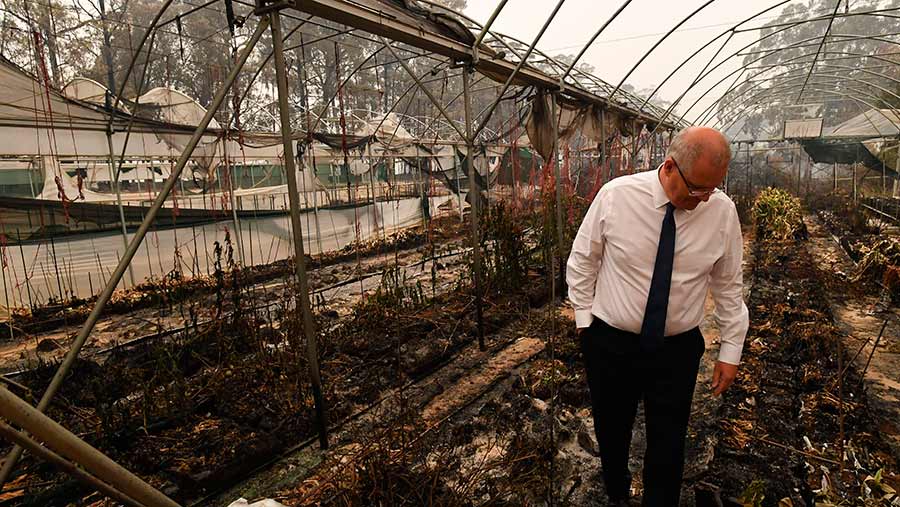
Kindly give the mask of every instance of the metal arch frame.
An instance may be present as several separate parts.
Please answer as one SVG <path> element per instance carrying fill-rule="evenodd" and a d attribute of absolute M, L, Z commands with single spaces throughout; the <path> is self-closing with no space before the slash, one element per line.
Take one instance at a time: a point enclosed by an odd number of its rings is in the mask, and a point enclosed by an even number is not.
<path fill-rule="evenodd" d="M 841 14 L 840 13 L 835 16 L 837 18 L 846 18 L 870 15 L 878 15 L 882 17 L 886 17 L 900 19 L 900 15 L 886 14 L 878 14 L 898 10 L 895 8 L 887 8 L 883 9 L 874 9 L 870 11 L 865 11 L 849 12 Z M 775 28 L 787 25 L 788 24 L 792 24 L 794 22 L 782 22 L 784 23 L 779 23 L 735 30 L 738 33 L 743 33 L 758 30 L 765 28 Z M 824 15 L 817 19 L 822 20 L 828 19 L 831 15 Z"/>
<path fill-rule="evenodd" d="M 749 97 L 745 97 L 735 108 L 732 112 L 726 115 L 717 117 L 717 120 L 711 125 L 721 125 L 737 115 L 738 116 L 744 112 L 744 106 L 758 99 L 771 98 L 773 93 L 778 92 L 774 96 L 781 98 L 780 92 L 784 91 L 789 87 L 796 87 L 795 82 L 799 80 L 802 76 L 796 76 L 778 85 L 767 88 Z M 847 87 L 847 90 L 862 94 L 872 99 L 876 102 L 881 102 L 885 105 L 890 105 L 877 95 L 872 94 L 865 90 Z M 815 84 L 826 86 L 839 84 L 838 78 L 829 75 L 830 82 L 817 83 Z M 831 89 L 834 93 L 841 93 L 845 90 Z M 828 88 L 817 88 L 819 92 Z M 875 110 L 879 109 L 872 105 Z"/>
<path fill-rule="evenodd" d="M 789 93 L 789 89 L 781 87 L 768 94 L 763 94 L 753 98 L 755 100 L 748 100 L 741 104 L 743 108 L 726 118 L 721 118 L 713 125 L 718 126 L 722 126 L 726 129 L 731 128 L 742 115 L 765 100 L 773 98 L 783 100 Z M 869 98 L 878 98 L 874 96 L 865 93 L 864 91 L 853 88 L 843 92 L 833 90 L 817 88 L 812 88 L 818 93 L 832 95 L 846 99 L 848 98 L 860 102 L 877 111 L 891 123 L 896 126 L 895 120 L 888 117 L 877 108 L 876 105 L 861 97 L 854 94 L 857 93 L 864 95 Z"/>
<path fill-rule="evenodd" d="M 722 94 L 723 97 L 736 86 L 745 72 L 755 63 L 772 55 L 779 52 L 800 47 L 805 47 L 805 43 L 820 38 L 814 37 L 799 41 L 796 43 L 760 52 L 762 56 L 741 65 L 721 78 L 698 97 L 694 101 L 685 111 L 685 117 L 704 98 L 714 89 L 736 74 L 738 74 L 731 86 Z M 712 73 L 731 59 L 741 55 L 742 51 L 770 37 L 800 25 L 814 21 L 821 21 L 827 18 L 818 18 L 814 20 L 806 20 L 788 24 L 784 27 L 767 34 L 737 50 L 711 68 L 701 73 L 695 79 L 668 108 L 666 112 L 671 113 L 687 94 L 692 89 Z M 873 38 L 869 36 L 861 36 L 838 34 L 834 37 L 845 37 L 835 43 L 844 43 L 856 40 Z M 857 16 L 880 16 L 889 9 L 884 9 L 877 12 L 867 12 L 849 13 Z M 692 124 L 696 124 L 700 117 L 706 115 L 709 107 L 693 118 Z M 886 39 L 877 39 L 884 42 L 900 46 L 900 42 Z M 734 26 L 745 23 L 750 19 L 756 18 L 766 11 L 762 11 Z M 804 54 L 787 61 L 789 62 L 799 58 L 808 58 L 811 54 Z M 683 61 L 682 65 L 695 56 L 696 52 Z M 652 131 L 655 132 L 659 130 L 661 123 Z M 900 10 L 900 7 L 888 10 Z M 720 38 L 721 34 L 712 40 Z M 842 53 L 840 50 L 835 53 Z M 721 97 L 716 102 L 721 101 Z"/>
<path fill-rule="evenodd" d="M 855 95 L 827 89 L 811 88 L 819 93 L 836 96 L 842 98 L 849 98 L 863 104 L 872 109 L 879 110 L 875 105 L 870 102 Z M 759 106 L 761 101 L 771 97 L 764 95 L 757 98 L 738 112 L 731 116 L 730 122 L 725 128 L 726 130 L 732 126 L 748 109 Z M 900 126 L 892 119 L 885 117 L 900 130 Z M 724 126 L 723 122 L 720 121 L 715 124 Z M 853 92 L 860 93 L 860 90 L 852 89 Z M 874 98 L 879 98 L 870 94 L 867 96 Z M 774 96 L 781 98 L 780 93 Z"/>
<path fill-rule="evenodd" d="M 706 69 L 727 45 L 735 34 L 741 32 L 738 27 L 774 9 L 792 1 L 793 0 L 782 0 L 769 7 L 743 20 L 729 28 L 707 42 L 685 59 L 671 72 L 662 81 L 651 93 L 645 100 L 645 104 L 649 102 L 652 98 L 682 67 L 721 37 L 729 34 L 729 37 L 716 54 L 699 74 L 703 74 Z M 799 22 L 790 22 L 790 27 L 796 26 Z M 694 82 L 698 81 L 695 78 Z"/>
<path fill-rule="evenodd" d="M 774 90 L 779 90 L 796 82 L 802 76 L 795 76 L 790 78 L 783 80 L 748 97 L 746 95 L 753 90 L 742 91 L 735 99 L 744 98 L 736 107 L 739 108 L 748 102 L 765 94 Z M 853 78 L 842 76 L 836 76 L 835 73 L 829 73 L 822 76 L 830 81 L 822 83 L 815 83 L 818 85 L 832 85 L 839 84 L 839 79 L 867 85 L 872 84 L 865 81 Z M 865 94 L 869 97 L 876 99 L 876 102 L 881 102 L 886 105 L 890 104 L 881 97 L 873 94 L 865 89 Z M 899 98 L 894 92 L 888 92 L 892 95 Z M 760 81 L 754 89 L 754 90 L 759 88 Z M 733 115 L 733 112 L 725 116 L 729 117 Z M 836 89 L 832 91 L 839 92 L 842 90 Z"/>
<path fill-rule="evenodd" d="M 809 70 L 805 80 L 798 94 L 797 101 L 802 100 L 803 93 L 806 86 L 815 69 L 816 63 L 820 54 L 826 43 L 829 34 L 833 25 L 837 12 L 840 7 L 842 0 L 836 0 L 834 10 L 828 21 L 829 21 L 827 26 L 812 62 L 810 63 Z"/>
<path fill-rule="evenodd" d="M 743 90 L 736 94 L 731 94 L 738 89 L 734 88 L 727 91 L 708 107 L 696 120 L 699 124 L 710 120 L 710 116 L 714 114 L 713 108 L 717 106 L 724 107 L 729 105 L 749 92 L 760 88 L 762 84 L 786 77 L 806 69 L 800 67 L 796 67 L 767 78 L 763 80 L 750 81 L 748 80 L 743 83 L 754 83 L 753 85 Z M 877 76 L 888 80 L 895 83 L 900 84 L 900 79 L 871 71 L 865 68 L 837 65 L 831 65 L 824 62 L 823 66 L 830 68 L 834 68 L 857 71 Z M 873 87 L 893 96 L 900 100 L 900 96 L 894 92 L 869 81 L 863 80 L 850 76 L 845 76 L 846 79 Z M 816 73 L 828 77 L 833 77 L 834 73 Z M 721 101 L 727 97 L 730 99 L 723 104 Z M 797 79 L 792 77 L 789 81 L 794 81 Z"/>
<path fill-rule="evenodd" d="M 779 28 L 745 45 L 712 67 L 702 72 L 692 82 L 670 106 L 667 110 L 667 115 L 672 113 L 674 109 L 692 89 L 727 62 L 738 56 L 748 56 L 743 51 L 757 44 L 762 41 L 795 27 L 810 23 L 826 20 L 829 17 L 820 17 L 811 19 L 794 21 L 785 23 Z M 718 35 L 702 46 L 679 64 L 665 79 L 648 98 L 652 98 L 659 89 L 683 66 L 711 44 L 729 32 L 737 30 L 741 25 L 747 23 L 772 9 L 784 4 L 783 0 L 764 10 L 759 12 L 750 17 L 743 20 L 724 32 Z M 742 66 L 721 79 L 695 101 L 684 113 L 686 116 L 695 105 L 712 90 L 737 72 L 763 58 L 759 58 Z M 835 17 L 868 16 L 885 16 L 883 13 L 900 10 L 900 6 L 895 8 L 840 14 Z M 821 37 L 812 37 L 790 45 L 765 51 L 767 56 L 780 51 L 802 47 L 802 43 L 817 40 Z M 848 42 L 846 39 L 834 42 Z M 833 37 L 843 36 L 832 34 Z M 869 36 L 864 36 L 860 38 L 869 38 Z"/>
<path fill-rule="evenodd" d="M 900 51 L 887 53 L 873 54 L 869 54 L 846 51 L 829 51 L 828 54 L 839 55 L 848 55 L 846 56 L 834 56 L 822 61 L 825 61 L 851 60 L 856 59 L 871 58 L 880 61 L 888 62 L 883 67 L 900 65 L 900 62 L 885 58 L 885 56 L 900 56 Z M 769 70 L 783 66 L 785 65 L 783 63 L 777 64 L 760 65 L 753 67 L 754 69 Z M 799 58 L 809 56 L 807 55 L 801 55 Z"/>
<path fill-rule="evenodd" d="M 776 74 L 771 77 L 755 78 L 758 76 L 782 67 L 789 67 L 789 65 L 772 65 L 758 73 L 745 79 L 741 84 L 749 84 L 765 82 L 777 78 L 781 74 Z M 829 62 L 845 60 L 861 60 L 870 56 L 861 53 L 847 52 L 836 53 L 848 56 L 840 56 L 833 58 L 828 58 L 820 60 L 820 62 Z M 859 66 L 858 67 L 848 66 L 840 66 L 853 70 L 866 70 L 874 73 L 873 69 L 881 69 L 898 66 L 900 62 L 892 62 L 886 59 L 880 59 L 891 63 L 887 64 Z M 804 69 L 800 66 L 794 66 L 791 71 L 795 72 Z M 887 79 L 894 80 L 897 79 L 886 75 L 881 75 Z M 900 55 L 900 51 L 892 54 Z M 879 59 L 874 54 L 872 58 Z M 728 92 L 733 91 L 738 88 L 734 88 Z M 758 70 L 761 67 L 753 67 Z"/>
<path fill-rule="evenodd" d="M 697 85 L 713 72 L 730 60 L 740 55 L 741 51 L 749 48 L 763 40 L 767 39 L 792 28 L 803 24 L 809 21 L 799 21 L 789 26 L 778 30 L 765 35 L 735 51 L 711 68 L 707 65 L 704 71 L 701 71 L 688 87 L 672 102 L 666 111 L 667 115 L 671 114 L 676 106 L 678 106 L 690 90 Z M 757 17 L 769 11 L 769 8 L 756 14 L 750 18 L 746 19 L 735 25 L 732 29 Z M 703 46 L 682 62 L 679 66 L 680 68 L 707 46 Z M 711 89 L 716 87 L 735 73 L 733 71 L 715 84 Z M 668 81 L 677 72 L 678 67 L 664 81 Z M 699 99 L 685 111 L 685 115 L 694 107 Z M 783 5 L 784 1 L 782 1 L 772 7 L 772 8 Z M 651 98 L 658 91 L 659 87 L 651 94 Z M 745 64 L 738 69 L 741 70 L 749 64 Z M 721 35 L 714 38 L 713 41 L 717 40 Z"/>
<path fill-rule="evenodd" d="M 699 114 L 695 118 L 695 122 L 699 121 L 708 117 L 712 108 L 731 92 L 737 88 L 737 79 L 723 94 Z M 866 55 L 858 53 L 845 51 L 836 51 L 832 53 L 847 55 L 856 55 L 860 57 L 871 58 L 881 61 L 888 62 L 893 65 L 900 65 L 899 63 L 874 55 Z M 747 82 L 751 79 L 771 71 L 773 68 L 777 68 L 777 65 L 758 72 L 743 82 Z M 808 54 L 801 55 L 793 59 L 790 59 L 780 65 L 788 64 L 794 60 L 801 58 L 805 58 L 809 56 Z M 706 90 L 708 91 L 695 102 L 692 107 L 709 92 L 711 90 Z M 754 67 L 742 67 L 743 71 Z M 765 80 L 755 80 L 752 82 L 765 82 Z M 893 44 L 900 46 L 900 42 L 893 42 Z M 858 70 L 860 67 L 852 67 L 853 70 Z M 721 83 L 721 79 L 714 87 Z M 776 75 L 769 79 L 777 77 Z"/>
<path fill-rule="evenodd" d="M 713 43 L 724 35 L 731 33 L 742 33 L 747 31 L 758 30 L 765 27 L 758 27 L 751 29 L 739 29 L 740 26 L 792 0 L 783 0 L 745 19 L 711 39 L 679 64 L 654 90 L 644 103 L 649 101 L 664 84 L 688 62 Z M 831 16 L 782 23 L 776 26 L 783 27 L 768 34 L 745 46 L 725 59 L 722 63 L 736 56 L 743 56 L 740 52 L 765 39 L 799 25 L 828 19 Z M 840 17 L 873 16 L 900 18 L 900 16 L 882 14 L 886 12 L 900 10 L 900 8 L 890 8 L 877 10 L 848 13 L 836 16 Z M 692 82 L 692 85 L 705 78 L 701 70 L 701 75 Z M 680 96 L 675 103 L 681 102 Z"/>
<path fill-rule="evenodd" d="M 570 74 L 579 76 L 573 79 L 567 84 L 584 88 L 595 93 L 608 93 L 614 87 L 596 76 L 573 67 Z M 515 48 L 514 44 L 520 45 L 524 49 L 530 45 L 516 38 L 495 32 L 490 32 L 492 39 L 485 39 L 484 43 L 490 47 L 490 43 L 495 43 L 510 51 L 519 59 L 523 58 L 519 50 Z M 555 68 L 561 71 L 564 69 L 568 70 L 564 64 L 535 48 L 532 54 L 542 59 L 538 61 L 526 62 L 526 64 L 537 65 L 543 65 L 549 68 Z M 468 22 L 476 29 L 481 26 L 478 22 L 462 13 L 455 12 L 441 5 L 428 0 L 419 0 L 425 3 L 452 14 Z M 627 98 L 627 102 L 637 110 L 639 105 L 642 101 L 635 95 L 619 90 L 619 98 Z M 657 115 L 664 113 L 663 109 L 651 104 L 647 111 Z M 604 106 L 621 109 L 621 104 L 617 107 L 607 100 Z M 678 121 L 680 125 L 686 125 L 680 117 Z M 583 81 L 579 81 L 578 78 L 588 81 L 592 87 Z M 630 114 L 634 114 L 633 110 Z"/>
<path fill-rule="evenodd" d="M 527 63 L 528 59 L 541 39 L 566 0 L 558 0 L 557 4 L 533 40 L 525 54 L 519 61 L 516 67 L 506 80 L 497 98 L 488 109 L 482 120 L 472 133 L 472 139 L 478 136 L 480 132 L 484 129 L 497 106 L 498 106 L 502 98 L 523 66 Z"/>
<path fill-rule="evenodd" d="M 752 64 L 770 56 L 775 53 L 797 48 L 803 46 L 789 45 L 766 51 L 766 54 L 742 65 L 737 68 L 723 77 L 711 86 L 693 102 L 689 108 L 685 111 L 685 116 L 690 111 L 707 95 L 714 89 L 738 72 L 744 72 L 751 67 Z M 682 95 L 682 97 L 691 89 L 712 72 L 722 65 L 729 59 L 737 55 L 737 52 L 727 59 L 722 61 L 707 72 L 701 79 L 689 86 Z M 854 40 L 859 40 L 859 38 L 851 38 L 840 41 L 835 41 L 835 43 L 845 43 Z M 888 42 L 892 44 L 900 45 L 898 41 L 883 40 L 883 42 Z M 746 46 L 742 50 L 755 44 L 763 39 L 760 39 Z M 799 41 L 798 44 L 806 42 L 815 38 Z M 871 37 L 860 37 L 864 39 Z M 808 54 L 801 56 L 810 56 Z M 673 107 L 677 104 L 673 103 Z"/>
<path fill-rule="evenodd" d="M 673 33 L 685 23 L 717 0 L 707 0 L 707 1 L 688 15 L 675 25 L 654 44 L 623 77 L 610 95 L 612 99 L 632 74 L 645 60 L 659 46 Z"/>
<path fill-rule="evenodd" d="M 409 28 L 395 21 L 362 9 L 348 0 L 308 0 L 302 4 L 291 7 L 343 24 L 359 24 L 361 29 L 384 34 L 391 30 L 393 39 L 405 42 L 414 37 L 419 42 L 431 49 L 439 47 L 442 54 L 460 61 L 471 61 L 471 48 L 457 42 L 438 37 L 422 38 L 418 32 L 413 33 Z M 607 94 L 613 87 L 594 76 L 588 76 L 574 68 L 570 76 L 577 76 L 584 81 L 563 83 L 560 91 L 584 101 L 617 111 L 628 116 L 640 117 L 642 121 L 658 122 L 663 110 L 659 108 L 645 108 L 645 112 L 638 109 L 643 100 L 620 90 L 617 98 L 626 102 L 611 100 Z M 547 89 L 559 89 L 561 70 L 555 76 L 532 67 L 534 54 L 559 69 L 564 69 L 564 65 L 535 49 L 516 74 L 523 83 Z M 481 44 L 488 48 L 499 43 L 521 60 L 521 55 L 510 42 L 526 47 L 527 45 L 505 35 L 489 30 Z M 495 58 L 479 60 L 479 69 L 483 64 L 488 71 L 511 72 L 520 62 Z M 462 14 L 428 0 L 418 0 L 469 23 L 470 30 L 480 33 L 482 25 Z M 686 125 L 682 118 L 665 125 L 670 128 Z"/>
<path fill-rule="evenodd" d="M 881 38 L 887 36 L 895 36 L 900 35 L 900 32 L 890 32 L 885 34 L 873 35 L 849 34 L 831 34 L 830 37 L 841 37 L 846 40 L 833 42 L 848 42 L 858 40 L 873 40 L 881 42 L 890 43 L 896 42 L 889 39 Z M 772 50 L 765 50 L 763 51 L 753 51 L 739 54 L 738 56 L 751 56 L 767 52 Z M 803 43 L 805 44 L 792 45 L 791 48 L 794 49 L 804 47 L 812 47 L 817 45 L 813 43 Z M 805 42 L 817 39 L 815 38 L 805 39 Z"/>
<path fill-rule="evenodd" d="M 831 85 L 837 85 L 844 81 L 849 80 L 835 73 L 830 73 L 821 75 L 829 81 L 825 82 L 817 82 L 817 84 L 826 86 Z M 748 98 L 752 99 L 770 90 L 783 88 L 786 85 L 792 84 L 799 80 L 799 76 L 795 76 L 769 88 L 765 88 L 758 93 Z M 848 79 L 856 84 L 871 85 L 868 82 L 857 79 Z M 891 103 L 884 100 L 878 100 L 890 109 Z M 749 100 L 745 97 L 745 99 L 736 106 L 740 107 Z M 889 94 L 895 97 L 899 97 L 895 93 L 887 91 Z M 706 123 L 713 120 L 708 118 L 701 123 Z M 726 118 L 731 116 L 730 113 L 722 117 Z M 738 98 L 744 97 L 742 93 Z M 873 94 L 872 97 L 880 97 Z M 842 91 L 836 88 L 835 91 Z"/>
<path fill-rule="evenodd" d="M 560 81 L 563 83 L 589 48 L 602 33 L 624 10 L 630 4 L 632 0 L 625 0 L 618 8 L 594 34 L 579 52 L 572 62 L 571 62 L 563 75 L 561 76 Z"/>
<path fill-rule="evenodd" d="M 875 99 L 876 103 L 880 101 L 884 103 L 883 99 L 864 90 L 854 88 L 850 88 L 846 91 L 833 90 L 825 88 L 819 88 L 815 88 L 818 93 L 827 94 L 850 98 L 858 101 L 875 110 L 891 123 L 897 125 L 895 120 L 884 115 L 876 105 L 861 97 L 854 95 L 854 93 L 863 95 L 870 99 Z M 783 99 L 784 87 L 778 87 L 773 93 L 757 95 L 745 101 L 740 105 L 741 109 L 725 118 L 719 118 L 714 125 L 725 125 L 725 122 L 730 122 L 727 128 L 731 127 L 738 117 L 745 113 L 749 106 L 757 105 L 760 101 L 771 98 Z"/>

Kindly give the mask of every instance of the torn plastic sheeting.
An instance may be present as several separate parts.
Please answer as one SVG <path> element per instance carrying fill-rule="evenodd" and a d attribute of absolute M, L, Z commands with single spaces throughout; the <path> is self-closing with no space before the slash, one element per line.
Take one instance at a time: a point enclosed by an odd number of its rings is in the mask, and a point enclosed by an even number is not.
<path fill-rule="evenodd" d="M 241 498 L 231 504 L 227 507 L 285 507 L 284 505 L 274 500 L 270 499 L 265 499 L 255 502 L 251 504 L 245 498 Z"/>
<path fill-rule="evenodd" d="M 561 97 L 558 100 L 558 119 L 551 118 L 549 95 L 539 91 L 532 99 L 526 127 L 526 131 L 531 144 L 545 161 L 552 156 L 553 142 L 553 120 L 559 121 L 559 139 L 563 141 L 578 133 L 599 145 L 604 141 L 604 134 L 607 141 L 619 133 L 624 136 L 631 136 L 635 131 L 639 132 L 643 127 L 642 123 L 635 124 L 632 120 L 616 112 L 607 110 L 603 111 L 601 107 L 593 104 L 582 105 L 581 103 Z"/>

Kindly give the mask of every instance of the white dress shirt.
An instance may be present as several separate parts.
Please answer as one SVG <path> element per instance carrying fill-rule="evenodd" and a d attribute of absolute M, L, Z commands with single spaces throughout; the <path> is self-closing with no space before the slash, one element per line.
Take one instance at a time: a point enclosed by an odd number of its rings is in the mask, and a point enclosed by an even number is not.
<path fill-rule="evenodd" d="M 648 297 L 663 220 L 668 200 L 656 170 L 617 178 L 604 185 L 593 201 L 574 240 L 566 271 L 570 299 L 574 307 L 577 328 L 589 327 L 594 315 L 615 328 L 634 333 L 640 333 Z M 750 322 L 742 291 L 742 263 L 743 245 L 739 219 L 734 204 L 726 194 L 717 191 L 693 210 L 675 209 L 676 244 L 665 331 L 666 336 L 682 333 L 699 325 L 704 317 L 704 302 L 709 289 L 715 301 L 715 316 L 720 328 L 721 340 L 719 361 L 739 365 L 744 340 Z"/>

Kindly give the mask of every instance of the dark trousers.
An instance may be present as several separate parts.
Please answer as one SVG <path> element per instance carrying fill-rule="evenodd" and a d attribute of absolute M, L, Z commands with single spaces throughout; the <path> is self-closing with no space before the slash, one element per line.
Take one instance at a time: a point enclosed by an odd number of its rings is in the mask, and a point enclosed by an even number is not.
<path fill-rule="evenodd" d="M 684 465 L 685 439 L 700 360 L 705 349 L 705 342 L 698 328 L 665 339 L 662 347 L 651 355 L 641 350 L 638 335 L 614 328 L 595 317 L 591 326 L 581 334 L 581 344 L 592 401 L 592 411 L 606 488 L 611 501 L 626 499 L 631 480 L 628 464 L 633 425 L 639 399 L 644 401 L 647 444 L 643 468 L 643 507 L 678 506 Z"/>

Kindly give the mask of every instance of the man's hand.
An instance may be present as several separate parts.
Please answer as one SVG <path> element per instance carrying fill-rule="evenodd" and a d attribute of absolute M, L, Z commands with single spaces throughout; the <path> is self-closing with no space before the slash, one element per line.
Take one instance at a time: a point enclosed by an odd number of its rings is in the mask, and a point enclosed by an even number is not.
<path fill-rule="evenodd" d="M 712 393 L 716 396 L 720 395 L 731 386 L 737 374 L 738 366 L 723 362 L 717 361 L 713 371 L 711 388 L 715 391 Z"/>

